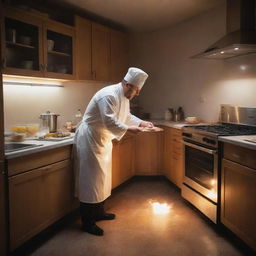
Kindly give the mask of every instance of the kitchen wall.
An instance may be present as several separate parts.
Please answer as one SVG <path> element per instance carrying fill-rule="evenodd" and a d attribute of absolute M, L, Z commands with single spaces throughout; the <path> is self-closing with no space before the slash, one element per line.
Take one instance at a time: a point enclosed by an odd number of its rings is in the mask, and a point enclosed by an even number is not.
<path fill-rule="evenodd" d="M 62 127 L 66 121 L 74 121 L 76 112 L 80 108 L 82 113 L 83 113 L 92 96 L 101 88 L 107 84 L 92 82 L 66 82 L 63 87 L 44 87 L 34 86 L 12 85 L 4 85 L 4 101 L 5 123 L 5 130 L 7 131 L 14 125 L 18 124 L 39 123 L 39 115 L 49 110 L 60 115 L 58 119 L 58 127 Z"/>
<path fill-rule="evenodd" d="M 221 103 L 256 107 L 256 55 L 245 56 L 227 60 L 217 60 L 191 59 L 190 57 L 204 50 L 225 34 L 226 19 L 225 10 L 225 6 L 221 6 L 201 15 L 195 17 L 177 25 L 154 32 L 146 33 L 133 34 L 130 41 L 131 51 L 131 58 L 130 63 L 134 66 L 142 68 L 149 74 L 149 78 L 142 90 L 139 99 L 140 105 L 144 112 L 150 112 L 153 118 L 158 118 L 163 117 L 165 108 L 172 107 L 176 108 L 180 106 L 184 107 L 186 116 L 198 116 L 207 121 L 216 121 L 218 117 L 219 106 Z"/>

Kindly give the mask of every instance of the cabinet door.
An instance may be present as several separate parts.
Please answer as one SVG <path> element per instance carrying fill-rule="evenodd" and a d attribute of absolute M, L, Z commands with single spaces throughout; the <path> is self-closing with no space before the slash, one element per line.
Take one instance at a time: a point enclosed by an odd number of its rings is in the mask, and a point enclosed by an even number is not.
<path fill-rule="evenodd" d="M 224 159 L 222 162 L 222 174 L 221 187 L 221 222 L 247 243 L 253 248 L 256 249 L 256 224 L 255 220 L 256 212 L 256 203 L 255 199 L 256 191 L 256 170 L 248 168 L 239 164 Z"/>
<path fill-rule="evenodd" d="M 75 53 L 74 49 L 75 45 L 75 31 L 73 27 L 53 21 L 46 21 L 44 24 L 44 69 L 46 77 L 55 78 L 71 79 L 75 78 Z"/>
<path fill-rule="evenodd" d="M 164 157 L 163 168 L 164 172 L 168 179 L 171 179 L 171 175 L 172 159 L 172 149 L 171 145 L 172 141 L 172 132 L 171 134 L 172 129 L 168 127 L 165 127 L 164 130 Z"/>
<path fill-rule="evenodd" d="M 174 128 L 172 128 L 171 131 L 171 158 L 172 158 L 171 162 L 171 167 L 170 180 L 180 188 L 183 180 L 183 148 L 181 140 L 182 140 L 181 132 L 182 131 Z"/>
<path fill-rule="evenodd" d="M 134 166 L 134 136 L 131 136 L 127 138 L 122 140 L 119 145 L 119 170 L 121 184 L 127 180 L 132 176 L 133 176 Z"/>
<path fill-rule="evenodd" d="M 92 78 L 92 25 L 91 21 L 90 21 L 78 16 L 75 16 L 76 38 L 76 61 L 77 79 L 80 80 L 91 80 Z"/>
<path fill-rule="evenodd" d="M 43 76 L 43 72 L 42 65 L 43 61 L 42 44 L 42 22 L 36 18 L 28 12 L 21 10 L 15 9 L 5 8 L 3 30 L 4 30 L 3 37 L 3 62 L 4 66 L 3 73 L 6 74 L 18 75 L 35 76 Z"/>
<path fill-rule="evenodd" d="M 9 178 L 9 195 L 10 227 L 10 244 L 11 250 L 13 250 L 30 238 L 51 224 L 59 218 L 65 215 L 72 207 L 73 196 L 72 185 L 73 176 L 70 165 L 70 160 L 65 160 L 57 163 L 20 174 Z"/>
<path fill-rule="evenodd" d="M 114 142 L 113 144 L 112 159 L 112 188 L 114 188 L 121 184 L 133 176 L 134 172 L 134 146 L 135 148 L 134 141 L 134 137 L 133 135 L 128 137 L 123 138 L 120 142 Z"/>
<path fill-rule="evenodd" d="M 111 81 L 115 82 L 119 82 L 122 81 L 128 69 L 128 35 L 122 32 L 111 30 L 110 33 L 111 53 L 110 62 L 111 60 L 110 71 L 110 77 Z"/>
<path fill-rule="evenodd" d="M 163 132 L 141 132 L 143 133 L 139 133 L 136 137 L 136 144 L 135 151 L 136 149 L 135 158 L 135 172 L 136 174 L 147 175 L 157 175 L 162 173 L 162 169 L 163 149 Z"/>
<path fill-rule="evenodd" d="M 110 74 L 109 76 L 110 70 L 110 32 L 108 28 L 104 26 L 94 23 L 92 23 L 92 64 L 93 78 L 94 80 L 103 81 L 109 81 L 110 79 Z"/>

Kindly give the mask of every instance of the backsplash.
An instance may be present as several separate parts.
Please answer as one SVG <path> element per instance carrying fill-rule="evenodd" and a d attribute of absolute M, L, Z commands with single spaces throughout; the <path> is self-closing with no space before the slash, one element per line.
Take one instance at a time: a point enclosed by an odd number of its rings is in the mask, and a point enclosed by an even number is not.
<path fill-rule="evenodd" d="M 63 87 L 45 87 L 33 86 L 11 85 L 4 85 L 4 95 L 5 131 L 8 131 L 13 125 L 20 124 L 40 123 L 39 115 L 49 110 L 60 115 L 58 119 L 58 127 L 62 128 L 66 121 L 74 121 L 78 108 L 83 113 L 92 96 L 100 89 L 107 84 L 96 82 L 66 82 Z"/>

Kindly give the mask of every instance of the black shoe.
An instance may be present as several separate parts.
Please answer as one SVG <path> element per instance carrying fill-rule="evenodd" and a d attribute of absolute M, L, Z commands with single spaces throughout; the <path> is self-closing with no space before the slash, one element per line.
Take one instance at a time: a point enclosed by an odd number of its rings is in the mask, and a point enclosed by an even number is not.
<path fill-rule="evenodd" d="M 100 220 L 111 220 L 115 219 L 116 215 L 115 217 L 115 214 L 111 213 L 104 213 L 104 214 L 100 216 L 97 220 L 99 221 Z"/>
<path fill-rule="evenodd" d="M 98 236 L 103 236 L 104 232 L 104 230 L 99 227 L 95 224 L 91 224 L 93 225 L 84 225 L 82 228 L 82 230 L 91 234 Z"/>

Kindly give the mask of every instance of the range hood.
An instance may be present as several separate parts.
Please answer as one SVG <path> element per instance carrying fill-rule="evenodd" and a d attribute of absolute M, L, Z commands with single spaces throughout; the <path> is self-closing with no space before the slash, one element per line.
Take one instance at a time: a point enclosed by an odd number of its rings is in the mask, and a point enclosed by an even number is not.
<path fill-rule="evenodd" d="M 192 57 L 193 58 L 221 59 L 225 59 L 242 55 L 248 55 L 246 54 L 256 53 L 256 41 L 255 18 L 255 0 L 227 0 L 226 5 L 227 12 L 226 19 L 226 30 L 227 34 L 222 38 L 216 42 L 203 52 Z"/>

